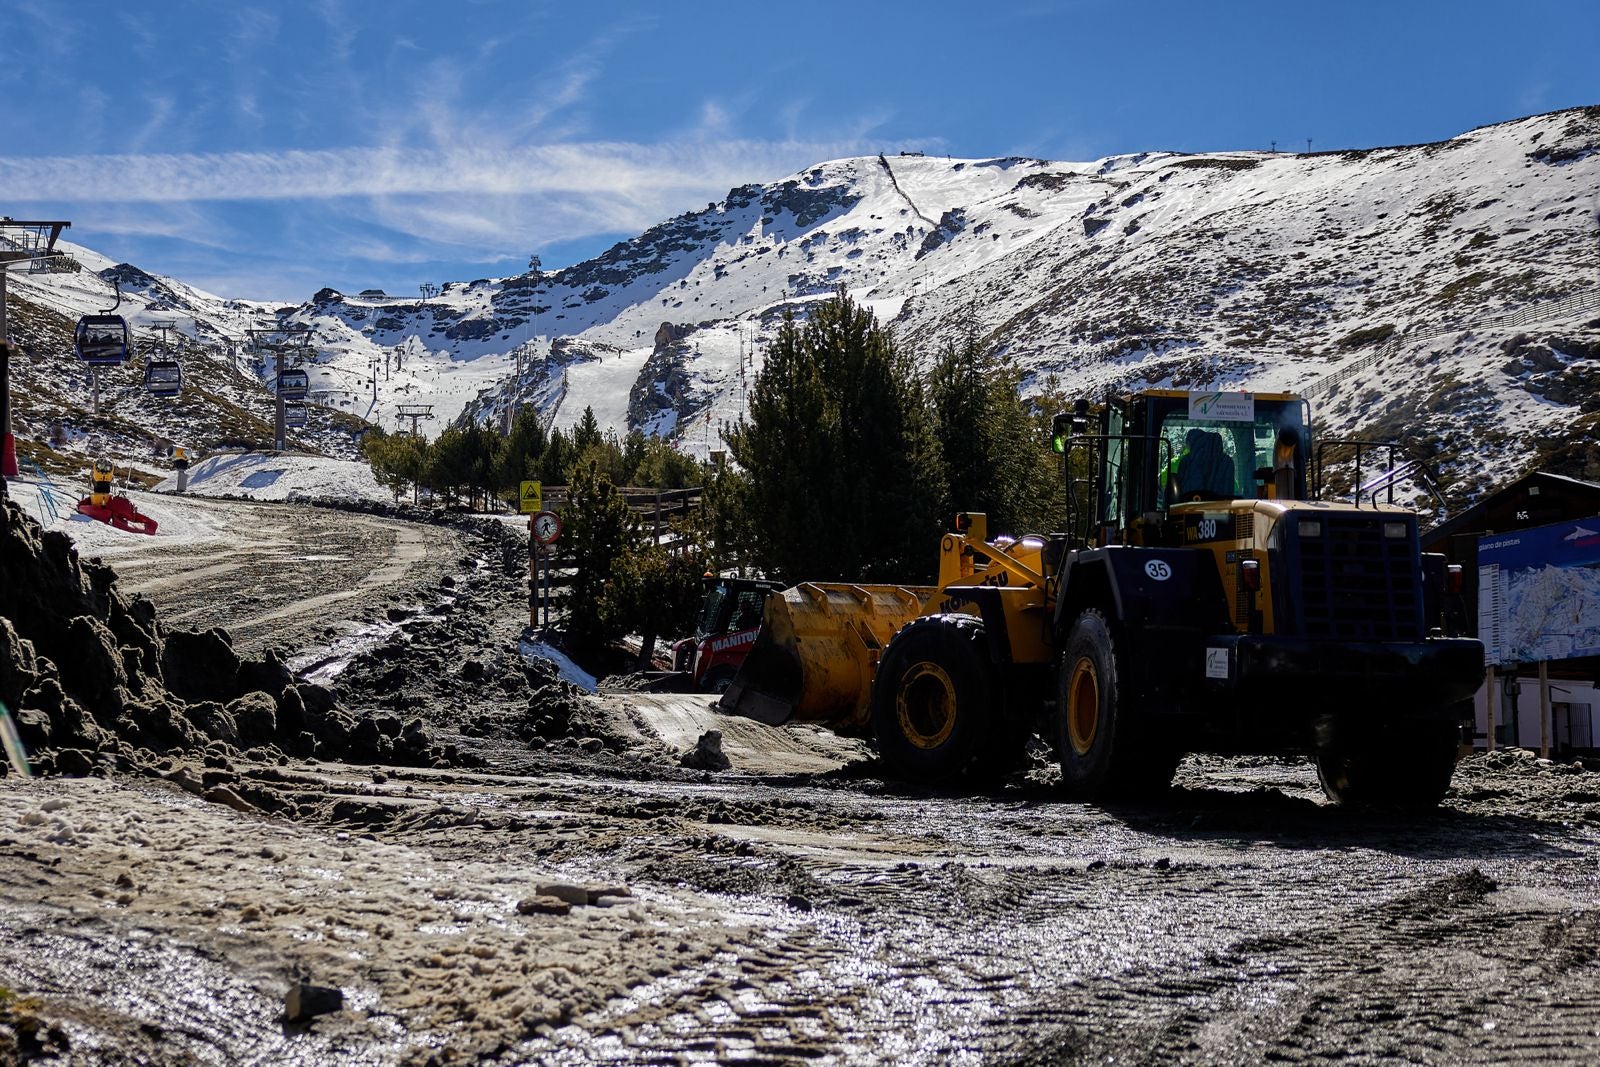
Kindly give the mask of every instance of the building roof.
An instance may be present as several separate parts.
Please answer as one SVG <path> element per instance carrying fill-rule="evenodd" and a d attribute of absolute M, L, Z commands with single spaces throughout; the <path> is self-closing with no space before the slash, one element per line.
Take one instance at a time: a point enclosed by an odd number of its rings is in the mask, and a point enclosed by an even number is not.
<path fill-rule="evenodd" d="M 1465 534 L 1481 534 L 1527 528 L 1600 513 L 1600 484 L 1542 471 L 1533 471 L 1511 482 L 1481 499 L 1477 503 L 1422 534 L 1424 548 L 1447 544 L 1452 537 Z"/>

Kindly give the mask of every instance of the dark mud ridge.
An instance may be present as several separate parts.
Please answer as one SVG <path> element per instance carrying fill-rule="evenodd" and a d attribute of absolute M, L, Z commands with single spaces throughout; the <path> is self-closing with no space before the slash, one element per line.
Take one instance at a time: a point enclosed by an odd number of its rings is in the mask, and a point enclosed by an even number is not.
<path fill-rule="evenodd" d="M 238 757 L 277 762 L 290 756 L 427 766 L 449 765 L 449 753 L 431 740 L 421 720 L 374 712 L 356 715 L 344 708 L 329 688 L 296 680 L 275 650 L 253 659 L 239 656 L 225 630 L 168 630 L 160 622 L 154 605 L 142 596 L 124 597 L 112 567 L 80 559 L 67 534 L 43 530 L 13 502 L 0 500 L 0 699 L 10 711 L 37 772 L 81 776 L 97 772 L 155 770 L 161 757 L 187 752 L 208 757 L 208 763 Z"/>

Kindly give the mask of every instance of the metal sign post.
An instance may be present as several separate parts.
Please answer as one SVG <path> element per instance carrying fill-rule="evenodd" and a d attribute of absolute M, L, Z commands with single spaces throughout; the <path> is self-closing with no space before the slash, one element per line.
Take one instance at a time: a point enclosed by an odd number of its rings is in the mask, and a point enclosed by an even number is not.
<path fill-rule="evenodd" d="M 531 536 L 528 540 L 528 626 L 539 627 L 539 554 L 539 546 Z"/>
<path fill-rule="evenodd" d="M 530 541 L 530 554 L 533 558 L 533 571 L 531 575 L 533 586 L 530 599 L 531 620 L 530 625 L 538 626 L 538 612 L 539 568 L 543 569 L 543 626 L 549 626 L 551 547 L 561 534 L 562 526 L 559 516 L 553 512 L 541 510 L 532 516 L 529 521 Z"/>

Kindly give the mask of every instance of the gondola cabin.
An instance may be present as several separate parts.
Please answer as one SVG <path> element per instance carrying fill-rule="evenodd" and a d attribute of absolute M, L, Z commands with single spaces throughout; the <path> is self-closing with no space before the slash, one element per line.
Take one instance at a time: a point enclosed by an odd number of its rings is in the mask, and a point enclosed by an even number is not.
<path fill-rule="evenodd" d="M 295 428 L 304 427 L 307 422 L 307 412 L 305 403 L 292 402 L 284 404 L 284 427 Z"/>
<path fill-rule="evenodd" d="M 277 380 L 277 392 L 279 396 L 288 399 L 297 399 L 305 397 L 309 389 L 309 375 L 304 369 L 286 369 L 279 372 Z"/>
<path fill-rule="evenodd" d="M 169 398 L 179 396 L 183 387 L 183 374 L 181 366 L 176 360 L 148 360 L 145 371 L 145 388 L 149 394 L 156 397 Z"/>
<path fill-rule="evenodd" d="M 87 315 L 79 319 L 74 334 L 74 344 L 77 356 L 84 363 L 95 366 L 120 365 L 128 361 L 130 349 L 129 332 L 125 319 L 118 315 Z"/>

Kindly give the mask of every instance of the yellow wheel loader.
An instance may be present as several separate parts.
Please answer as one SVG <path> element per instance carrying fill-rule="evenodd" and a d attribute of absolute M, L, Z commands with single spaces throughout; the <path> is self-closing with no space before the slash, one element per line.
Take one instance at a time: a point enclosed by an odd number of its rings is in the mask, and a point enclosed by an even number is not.
<path fill-rule="evenodd" d="M 1325 792 L 1337 802 L 1432 806 L 1448 789 L 1463 720 L 1485 671 L 1480 641 L 1444 635 L 1445 603 L 1461 586 L 1441 556 L 1420 553 L 1417 514 L 1392 502 L 1395 476 L 1418 465 L 1395 462 L 1343 502 L 1323 499 L 1322 463 L 1313 464 L 1309 405 L 1289 395 L 1151 390 L 1056 417 L 1052 444 L 1063 457 L 1068 503 L 1064 533 L 989 539 L 983 514 L 964 514 L 941 540 L 938 584 L 932 588 L 803 584 L 769 597 L 761 636 L 719 707 L 775 724 L 797 719 L 873 736 L 892 773 L 937 784 L 1001 773 L 1015 765 L 1033 732 L 1054 743 L 1068 795 L 1086 799 L 1129 797 L 1164 789 L 1184 752 L 1314 753 Z M 1339 442 L 1359 456 L 1368 442 Z"/>

